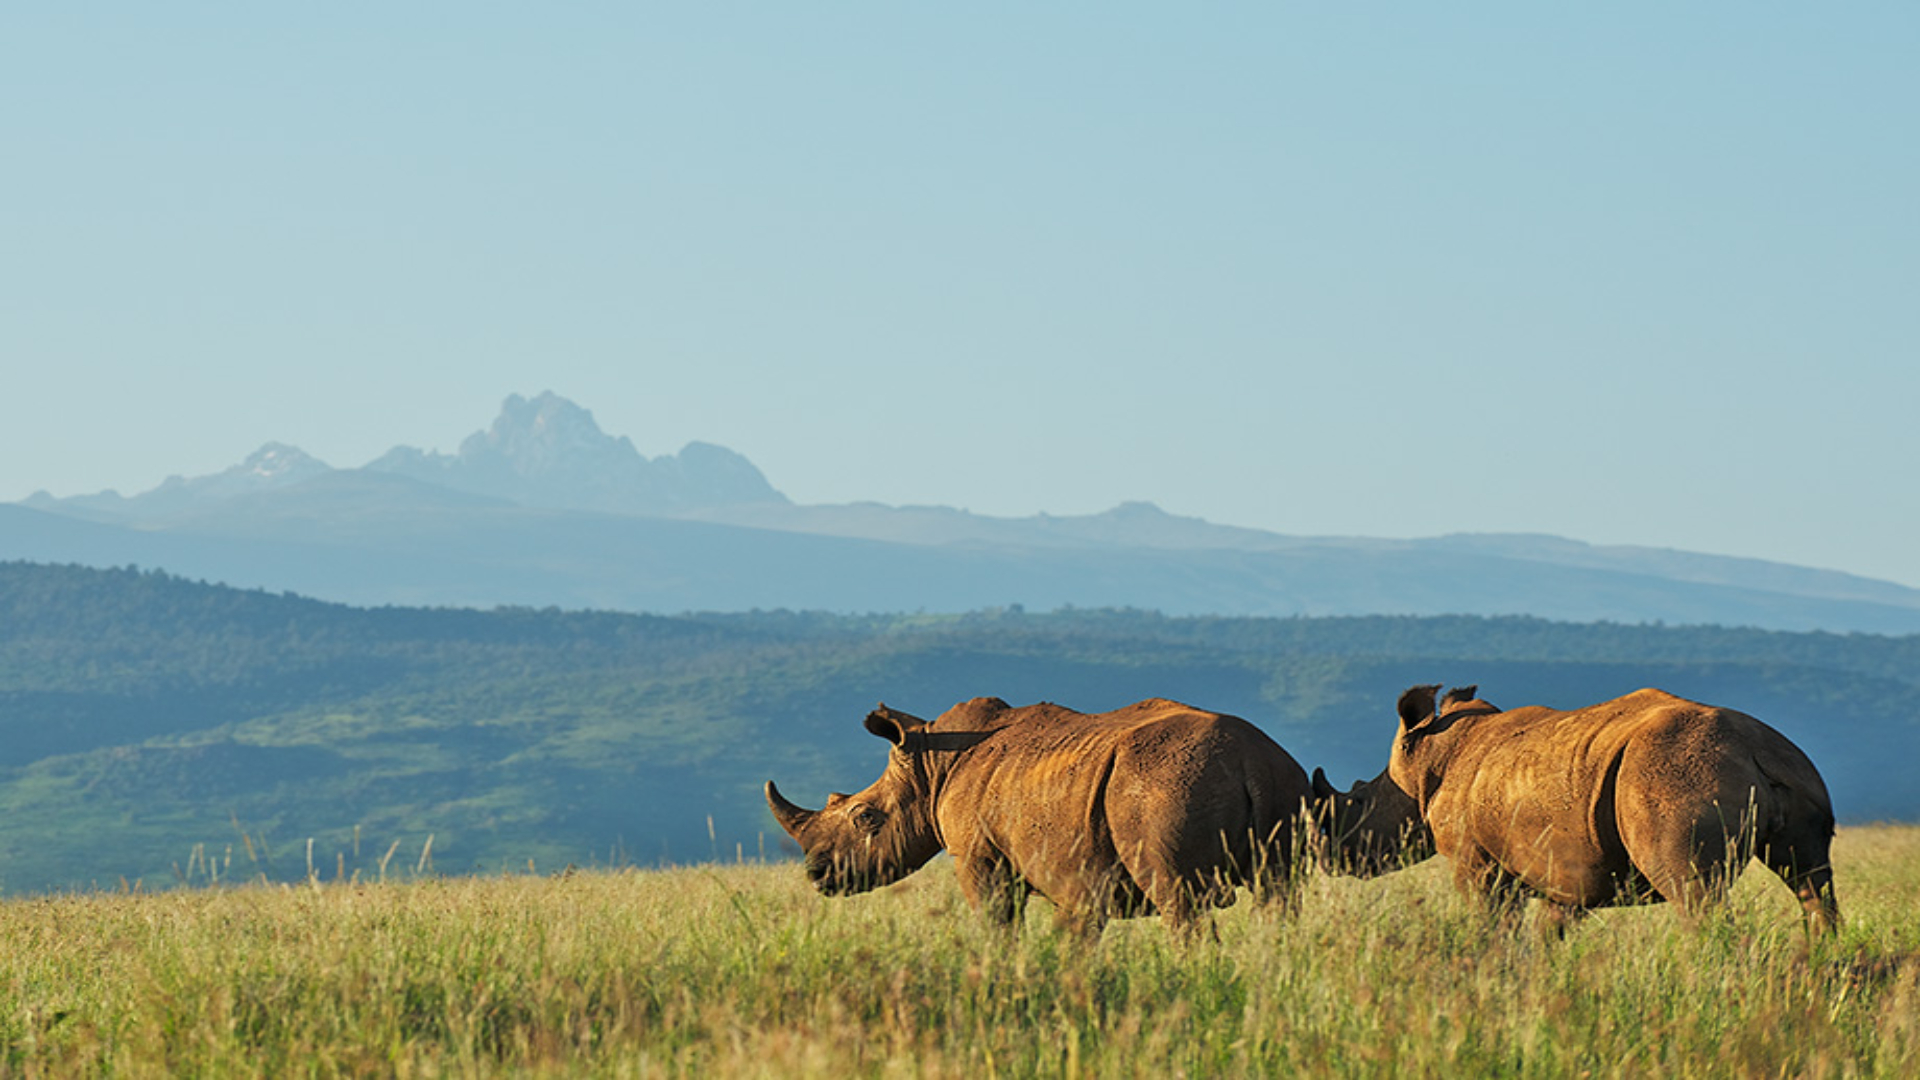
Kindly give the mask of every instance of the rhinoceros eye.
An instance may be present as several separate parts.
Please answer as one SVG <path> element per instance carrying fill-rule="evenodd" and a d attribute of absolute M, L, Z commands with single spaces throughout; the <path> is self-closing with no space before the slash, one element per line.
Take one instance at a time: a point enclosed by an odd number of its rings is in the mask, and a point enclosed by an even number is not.
<path fill-rule="evenodd" d="M 884 813 L 870 806 L 863 804 L 850 808 L 849 812 L 852 819 L 856 825 L 869 832 L 877 832 L 885 823 L 887 818 Z"/>

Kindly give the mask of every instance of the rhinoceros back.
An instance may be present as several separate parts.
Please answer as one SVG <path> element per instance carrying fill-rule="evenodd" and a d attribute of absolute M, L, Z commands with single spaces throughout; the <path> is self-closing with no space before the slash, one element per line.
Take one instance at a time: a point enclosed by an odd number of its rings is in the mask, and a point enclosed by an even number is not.
<path fill-rule="evenodd" d="M 1086 893 L 1111 887 L 1118 898 L 1139 897 L 1155 908 L 1220 882 L 1245 881 L 1255 866 L 1285 859 L 1286 853 L 1255 849 L 1259 844 L 1284 845 L 1291 841 L 1290 825 L 1311 790 L 1303 769 L 1273 741 L 1244 720 L 1155 698 L 1104 714 L 1082 714 L 1048 703 L 991 715 L 991 733 L 954 765 L 936 811 L 948 846 L 957 860 L 998 858 L 1045 896 L 1076 903 Z"/>

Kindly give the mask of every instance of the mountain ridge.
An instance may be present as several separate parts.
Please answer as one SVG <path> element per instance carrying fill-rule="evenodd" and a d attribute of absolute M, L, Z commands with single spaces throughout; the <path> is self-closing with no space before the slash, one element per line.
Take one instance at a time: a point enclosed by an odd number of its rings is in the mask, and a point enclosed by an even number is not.
<path fill-rule="evenodd" d="M 473 433 L 453 456 L 399 447 L 357 469 L 336 469 L 292 447 L 271 442 L 231 469 L 204 478 L 175 478 L 129 499 L 112 492 L 60 499 L 41 493 L 0 514 L 0 558 L 148 566 L 245 587 L 289 589 L 344 603 L 524 604 L 640 610 L 734 610 L 785 607 L 846 611 L 972 610 L 1006 604 L 1139 607 L 1183 615 L 1522 614 L 1558 619 L 1753 625 L 1772 629 L 1920 633 L 1920 590 L 1848 574 L 1758 560 L 1529 534 L 1460 534 L 1418 539 L 1294 536 L 1169 514 L 1150 502 L 1126 502 L 1099 514 L 997 518 L 941 506 L 794 505 L 748 459 L 715 444 L 691 442 L 677 454 L 647 460 L 626 437 L 603 433 L 589 412 L 549 391 L 530 399 L 511 395 L 490 428 Z M 62 529 L 32 514 L 91 523 L 93 530 Z"/>
<path fill-rule="evenodd" d="M 786 500 L 748 459 L 726 448 L 696 440 L 677 453 L 650 459 L 639 453 L 629 438 L 604 434 L 588 410 L 548 390 L 531 399 L 510 394 L 492 425 L 467 437 L 454 455 L 398 445 L 356 470 L 339 470 L 291 445 L 271 441 L 223 472 L 199 477 L 171 476 L 151 490 L 126 497 L 113 490 L 61 498 L 40 490 L 21 503 L 32 508 L 105 520 L 151 520 L 277 489 L 332 472 L 359 471 L 390 473 L 460 491 L 540 506 L 650 515 L 697 507 Z"/>

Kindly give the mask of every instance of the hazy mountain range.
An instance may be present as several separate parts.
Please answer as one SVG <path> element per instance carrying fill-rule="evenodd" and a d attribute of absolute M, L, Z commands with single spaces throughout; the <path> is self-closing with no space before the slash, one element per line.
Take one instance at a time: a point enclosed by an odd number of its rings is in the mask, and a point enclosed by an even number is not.
<path fill-rule="evenodd" d="M 507 399 L 498 418 L 449 455 L 400 446 L 359 468 L 337 468 L 276 442 L 217 475 L 172 478 L 149 492 L 56 497 L 43 493 L 0 508 L 0 559 L 160 568 L 188 577 L 359 604 L 598 608 L 637 611 L 800 609 L 835 611 L 960 611 L 999 607 L 1133 607 L 1179 614 L 1276 615 L 1407 614 L 1526 614 L 1567 621 L 1655 622 L 1891 633 L 1920 632 L 1920 591 L 1884 581 L 1763 561 L 1527 535 L 1459 535 L 1413 540 L 1289 536 L 1170 515 L 1147 503 L 1128 503 L 1094 516 L 995 518 L 942 507 L 792 504 L 746 457 L 699 441 L 649 460 L 626 438 L 605 434 L 586 409 L 548 393 Z"/>

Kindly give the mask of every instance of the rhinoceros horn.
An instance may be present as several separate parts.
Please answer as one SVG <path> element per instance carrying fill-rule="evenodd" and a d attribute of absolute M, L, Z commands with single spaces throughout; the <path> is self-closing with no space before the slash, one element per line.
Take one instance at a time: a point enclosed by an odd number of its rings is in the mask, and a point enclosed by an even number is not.
<path fill-rule="evenodd" d="M 765 787 L 766 797 L 773 815 L 783 828 L 791 834 L 796 832 L 814 813 L 790 802 L 780 794 L 774 782 L 768 781 Z"/>
<path fill-rule="evenodd" d="M 1332 786 L 1322 768 L 1316 767 L 1311 778 L 1311 789 L 1315 798 L 1324 800 L 1341 793 Z"/>

